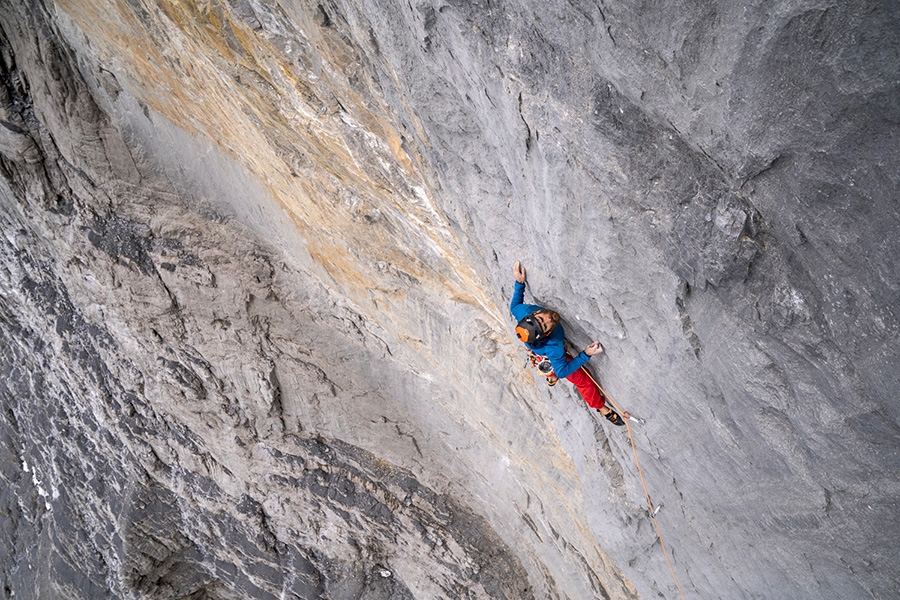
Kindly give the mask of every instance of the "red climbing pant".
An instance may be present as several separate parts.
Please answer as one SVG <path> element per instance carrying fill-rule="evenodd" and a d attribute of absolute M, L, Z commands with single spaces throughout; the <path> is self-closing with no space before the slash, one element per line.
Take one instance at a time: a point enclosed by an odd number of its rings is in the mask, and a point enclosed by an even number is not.
<path fill-rule="evenodd" d="M 602 393 L 597 384 L 588 372 L 585 365 L 578 369 L 565 378 L 573 383 L 582 397 L 591 408 L 599 410 L 605 405 L 605 398 Z M 567 357 L 569 361 L 572 357 Z"/>

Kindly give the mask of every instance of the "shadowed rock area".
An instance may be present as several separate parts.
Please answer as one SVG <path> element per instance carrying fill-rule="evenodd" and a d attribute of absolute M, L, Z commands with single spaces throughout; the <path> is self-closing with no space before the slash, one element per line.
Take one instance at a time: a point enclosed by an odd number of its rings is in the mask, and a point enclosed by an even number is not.
<path fill-rule="evenodd" d="M 0 581 L 3 598 L 606 599 L 663 598 L 893 598 L 900 587 L 900 402 L 900 265 L 900 12 L 892 3 L 531 1 L 0 0 L 0 478 Z M 527 300 L 561 312 L 569 339 L 579 348 L 598 338 L 607 350 L 588 363 L 616 404 L 640 418 L 630 428 L 643 471 L 637 469 L 628 433 L 589 410 L 566 381 L 550 389 L 527 368 L 508 310 L 516 259 L 529 270 Z M 680 592 L 651 520 L 641 479 L 648 488 Z"/>

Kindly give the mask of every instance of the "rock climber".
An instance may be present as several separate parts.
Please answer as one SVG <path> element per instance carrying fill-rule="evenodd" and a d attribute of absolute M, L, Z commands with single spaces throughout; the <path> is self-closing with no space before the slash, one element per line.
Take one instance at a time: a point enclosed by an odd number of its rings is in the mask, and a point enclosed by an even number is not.
<path fill-rule="evenodd" d="M 558 313 L 539 306 L 524 303 L 524 296 L 526 277 L 525 270 L 517 260 L 513 268 L 516 283 L 510 306 L 510 310 L 518 322 L 516 328 L 517 337 L 526 345 L 532 363 L 547 379 L 549 385 L 554 385 L 560 377 L 571 381 L 589 406 L 599 412 L 614 425 L 625 425 L 622 417 L 606 405 L 606 400 L 598 384 L 586 369 L 586 364 L 591 356 L 601 353 L 603 349 L 599 341 L 594 341 L 575 357 L 569 355 L 563 327 Z"/>

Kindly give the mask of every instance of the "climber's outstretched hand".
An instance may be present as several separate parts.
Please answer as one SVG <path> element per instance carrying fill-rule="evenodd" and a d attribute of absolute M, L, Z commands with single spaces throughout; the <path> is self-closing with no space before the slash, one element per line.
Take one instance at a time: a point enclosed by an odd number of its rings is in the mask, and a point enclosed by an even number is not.
<path fill-rule="evenodd" d="M 586 347 L 584 351 L 588 356 L 592 356 L 603 352 L 603 348 L 599 341 L 595 341 Z"/>
<path fill-rule="evenodd" d="M 518 283 L 525 283 L 526 279 L 526 273 L 524 267 L 523 268 L 518 260 L 513 267 L 513 271 L 515 279 Z"/>

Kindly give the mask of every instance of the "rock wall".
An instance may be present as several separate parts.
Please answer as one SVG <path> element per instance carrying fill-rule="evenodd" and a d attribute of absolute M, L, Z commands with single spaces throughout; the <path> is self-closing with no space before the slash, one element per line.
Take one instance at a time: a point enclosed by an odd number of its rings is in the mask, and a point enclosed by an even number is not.
<path fill-rule="evenodd" d="M 686 598 L 891 598 L 899 586 L 895 516 L 900 485 L 898 331 L 900 14 L 888 3 L 746 3 L 361 1 L 6 0 L 1 3 L 0 244 L 2 367 L 0 576 L 6 598 L 597 598 L 680 597 L 651 520 L 627 434 L 588 410 L 566 382 L 548 389 L 525 369 L 508 317 L 512 262 L 522 260 L 529 272 L 529 298 L 560 311 L 573 344 L 601 339 L 607 351 L 589 363 L 616 404 L 645 420 L 631 429 L 672 564 Z"/>

